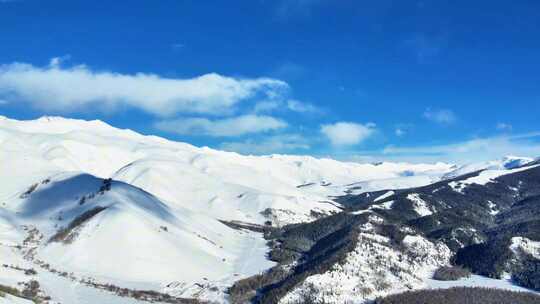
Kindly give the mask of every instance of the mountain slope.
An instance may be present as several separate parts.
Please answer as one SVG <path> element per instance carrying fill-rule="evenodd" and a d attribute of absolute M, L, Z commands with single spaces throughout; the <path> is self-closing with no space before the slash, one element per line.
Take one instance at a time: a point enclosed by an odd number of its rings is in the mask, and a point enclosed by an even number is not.
<path fill-rule="evenodd" d="M 486 171 L 470 173 L 472 166 L 457 169 L 469 174 L 452 177 L 458 167 L 450 164 L 418 164 L 396 163 L 360 164 L 302 156 L 249 156 L 203 148 L 114 128 L 102 122 L 46 117 L 32 121 L 18 121 L 0 117 L 0 182 L 0 253 L 3 259 L 0 286 L 18 286 L 34 299 L 65 303 L 139 303 L 143 301 L 174 303 L 194 303 L 198 301 L 243 302 L 257 295 L 255 301 L 266 303 L 301 301 L 308 295 L 324 296 L 331 302 L 360 301 L 406 289 L 423 287 L 432 271 L 457 259 L 477 272 L 497 277 L 502 269 L 528 285 L 533 274 L 527 273 L 525 265 L 535 265 L 538 247 L 535 227 L 537 188 L 534 162 L 522 167 L 526 160 L 512 158 Z M 506 248 L 499 259 L 470 266 L 470 246 L 485 244 L 480 250 Z"/>
<path fill-rule="evenodd" d="M 105 282 L 124 287 L 162 290 L 164 284 L 179 282 L 185 288 L 198 284 L 212 284 L 216 287 L 244 276 L 253 274 L 273 265 L 264 259 L 265 242 L 254 234 L 241 233 L 226 226 L 215 219 L 180 208 L 173 210 L 149 193 L 122 182 L 100 179 L 87 174 L 61 174 L 45 180 L 20 194 L 18 198 L 9 201 L 2 213 L 2 217 L 14 243 L 24 245 L 21 254 L 45 271 L 55 270 L 61 272 L 75 273 L 77 278 L 90 278 L 96 282 Z M 177 290 L 176 293 L 185 297 L 194 295 Z M 258 253 L 251 250 L 263 250 Z"/>
<path fill-rule="evenodd" d="M 446 174 L 442 179 L 449 179 L 457 177 L 466 174 L 482 170 L 497 170 L 514 169 L 531 163 L 535 160 L 532 158 L 513 156 L 506 156 L 499 160 L 483 162 L 466 164 L 458 167 L 454 170 Z"/>
<path fill-rule="evenodd" d="M 214 216 L 224 216 L 226 220 L 235 220 L 262 223 L 269 220 L 279 224 L 304 221 L 315 219 L 312 212 L 327 214 L 340 210 L 330 204 L 318 202 L 328 200 L 328 196 L 343 194 L 351 183 L 376 180 L 397 179 L 415 175 L 417 179 L 407 178 L 414 186 L 425 185 L 451 170 L 451 165 L 441 163 L 433 165 L 384 163 L 380 165 L 347 163 L 304 156 L 247 156 L 204 148 L 198 148 L 187 144 L 169 141 L 158 137 L 141 135 L 131 131 L 117 129 L 99 121 L 85 121 L 52 117 L 45 117 L 32 121 L 18 121 L 0 117 L 0 142 L 4 152 L 0 156 L 6 170 L 0 171 L 0 180 L 7 181 L 0 191 L 0 200 L 9 199 L 16 192 L 52 175 L 68 171 L 84 172 L 103 178 L 112 178 L 132 184 L 157 196 L 168 203 L 196 211 L 207 210 Z M 18 172 L 17 176 L 11 176 L 10 172 Z M 239 197 L 244 197 L 243 202 L 237 202 Z M 224 213 L 224 209 L 236 210 Z"/>
<path fill-rule="evenodd" d="M 308 303 L 320 301 L 327 303 L 361 303 L 376 297 L 408 290 L 429 287 L 431 275 L 438 267 L 454 263 L 470 268 L 475 273 L 499 279 L 510 275 L 516 284 L 539 290 L 537 266 L 540 262 L 540 219 L 538 211 L 540 180 L 540 166 L 533 164 L 509 170 L 491 170 L 479 171 L 422 187 L 344 196 L 338 201 L 349 207 L 346 211 L 311 223 L 287 226 L 269 236 L 273 246 L 271 257 L 280 264 L 263 278 L 253 278 L 239 282 L 230 290 L 234 294 L 242 292 L 255 296 L 254 290 L 258 290 L 258 296 L 251 299 L 258 303 Z M 509 289 L 526 290 L 507 284 Z M 238 304 L 246 300 L 239 298 Z M 501 280 L 500 286 L 506 286 Z"/>
<path fill-rule="evenodd" d="M 0 275 L 0 284 L 11 286 L 35 281 L 41 284 L 39 297 L 53 296 L 53 300 L 70 303 L 106 290 L 111 294 L 101 296 L 114 303 L 131 303 L 129 298 L 118 299 L 113 295 L 122 293 L 156 300 L 166 295 L 182 298 L 225 301 L 224 290 L 237 280 L 271 267 L 274 263 L 266 259 L 267 249 L 262 234 L 229 228 L 232 221 L 278 227 L 291 223 L 307 222 L 342 210 L 333 200 L 334 196 L 366 188 L 364 183 L 379 179 L 370 189 L 398 183 L 403 178 L 415 185 L 426 184 L 448 172 L 452 166 L 447 164 L 423 165 L 385 163 L 376 165 L 348 163 L 302 156 L 248 156 L 202 148 L 114 128 L 102 122 L 46 117 L 31 121 L 19 121 L 0 117 L 0 143 L 2 147 L 0 178 L 0 246 L 6 265 L 7 276 Z M 158 295 L 140 294 L 140 288 L 158 291 Z M 27 274 L 29 269 L 35 269 L 37 274 Z"/>

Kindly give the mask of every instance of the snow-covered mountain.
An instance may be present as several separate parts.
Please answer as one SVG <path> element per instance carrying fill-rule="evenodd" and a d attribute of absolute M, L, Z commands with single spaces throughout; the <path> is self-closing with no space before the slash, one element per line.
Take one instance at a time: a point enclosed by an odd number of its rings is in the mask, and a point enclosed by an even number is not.
<path fill-rule="evenodd" d="M 256 285 L 258 292 L 256 303 L 365 303 L 387 295 L 419 289 L 446 288 L 453 286 L 478 286 L 531 292 L 540 290 L 538 267 L 540 263 L 540 220 L 539 205 L 540 164 L 532 164 L 512 169 L 495 169 L 476 172 L 422 187 L 348 195 L 337 201 L 348 207 L 345 211 L 313 222 L 281 229 L 270 236 L 273 256 L 278 263 L 265 277 L 237 282 L 233 290 L 254 296 L 254 292 L 245 286 Z M 457 265 L 471 270 L 475 275 L 458 280 L 445 282 L 432 279 L 435 271 Z M 540 296 L 531 295 L 533 304 L 540 300 Z M 492 303 L 519 303 L 506 300 Z M 411 303 L 433 303 L 419 300 Z M 480 300 L 471 303 L 485 303 Z M 398 299 L 392 303 L 402 303 Z"/>
<path fill-rule="evenodd" d="M 0 122 L 0 169 L 1 238 L 4 251 L 13 251 L 5 261 L 9 265 L 24 265 L 28 268 L 41 268 L 37 275 L 45 294 L 68 303 L 79 293 L 76 288 L 72 295 L 64 295 L 62 285 L 87 280 L 95 283 L 81 285 L 110 284 L 124 288 L 157 290 L 179 297 L 195 297 L 222 301 L 225 289 L 236 280 L 270 268 L 274 263 L 265 258 L 267 249 L 262 234 L 232 229 L 220 221 L 234 221 L 274 226 L 311 221 L 321 216 L 341 211 L 330 196 L 342 195 L 354 183 L 377 180 L 385 187 L 387 181 L 405 178 L 415 185 L 426 184 L 450 170 L 451 164 L 420 165 L 387 163 L 380 165 L 348 163 L 310 157 L 277 155 L 257 157 L 197 147 L 152 136 L 144 136 L 128 130 L 117 129 L 102 122 L 46 117 L 31 121 L 19 121 L 1 117 Z M 64 272 L 73 273 L 72 279 L 62 277 L 52 280 L 41 277 Z M 20 277 L 9 275 L 12 279 L 1 276 L 0 283 L 19 284 Z M 109 191 L 99 190 L 112 178 L 108 185 Z"/>
<path fill-rule="evenodd" d="M 0 191 L 0 200 L 8 198 L 18 191 L 38 181 L 58 173 L 75 171 L 87 173 L 102 178 L 111 178 L 131 184 L 152 193 L 173 207 L 177 206 L 196 211 L 202 211 L 220 219 L 244 221 L 261 224 L 268 220 L 275 220 L 277 224 L 314 220 L 313 211 L 323 213 L 336 212 L 337 208 L 326 202 L 329 195 L 340 195 L 353 183 L 378 180 L 377 187 L 389 187 L 396 184 L 396 179 L 408 180 L 407 185 L 416 186 L 427 184 L 450 171 L 451 165 L 442 163 L 430 164 L 385 163 L 377 165 L 338 162 L 330 159 L 317 159 L 312 157 L 276 155 L 258 157 L 195 147 L 184 143 L 174 142 L 153 136 L 143 136 L 132 131 L 116 129 L 100 121 L 87 121 L 67 119 L 56 117 L 45 117 L 32 121 L 18 121 L 0 117 L 0 141 L 3 152 L 1 161 L 5 166 L 0 179 L 10 181 Z M 18 172 L 17 176 L 11 176 L 11 172 Z M 365 190 L 374 190 L 372 186 Z"/>
<path fill-rule="evenodd" d="M 469 163 L 458 167 L 454 170 L 444 176 L 443 179 L 449 179 L 457 177 L 465 174 L 470 173 L 481 170 L 497 170 L 512 169 L 520 167 L 525 165 L 534 161 L 533 158 L 513 156 L 506 156 L 499 160 L 483 162 L 473 163 Z"/>
<path fill-rule="evenodd" d="M 409 189 L 428 187 L 444 179 L 487 168 L 491 169 L 477 176 L 483 181 L 514 172 L 530 160 L 519 158 L 510 158 L 500 162 L 460 167 L 445 163 L 427 164 L 391 163 L 363 164 L 288 155 L 250 156 L 199 147 L 115 128 L 103 122 L 47 117 L 29 121 L 19 121 L 0 116 L 0 255 L 1 259 L 0 285 L 19 288 L 24 298 L 59 303 L 138 303 L 142 300 L 171 303 L 194 303 L 198 301 L 232 302 L 235 298 L 229 287 L 238 282 L 271 269 L 291 269 L 307 258 L 302 252 L 323 256 L 337 248 L 318 245 L 317 239 L 287 238 L 281 241 L 302 247 L 293 252 L 276 250 L 277 237 L 315 228 L 318 236 L 327 236 L 353 223 L 360 235 L 344 233 L 335 240 L 340 244 L 356 245 L 358 238 L 375 239 L 378 245 L 373 254 L 360 247 L 349 248 L 359 254 L 347 256 L 347 278 L 329 284 L 347 284 L 344 293 L 350 293 L 358 277 L 368 286 L 378 278 L 366 268 L 384 255 L 396 257 L 392 262 L 396 269 L 408 269 L 412 265 L 428 272 L 441 265 L 447 264 L 453 249 L 449 245 L 418 232 L 410 233 L 405 243 L 411 248 L 410 259 L 405 262 L 397 258 L 405 256 L 380 229 L 378 212 L 395 209 L 394 197 Z M 331 263 L 323 264 L 322 280 L 295 282 L 282 299 L 296 301 L 303 290 L 301 286 L 323 282 L 344 275 Z M 427 217 L 436 212 L 438 207 L 415 196 L 414 212 L 409 210 L 403 216 Z M 463 179 L 456 181 L 444 180 L 456 193 L 467 193 L 468 185 L 480 182 Z M 405 280 L 395 280 L 396 286 L 422 286 L 424 277 L 411 276 Z M 369 202 L 366 211 L 353 204 L 359 200 Z M 438 256 L 429 259 L 418 257 L 435 251 Z M 501 208 L 494 203 L 493 214 Z M 276 256 L 286 252 L 287 258 Z"/>

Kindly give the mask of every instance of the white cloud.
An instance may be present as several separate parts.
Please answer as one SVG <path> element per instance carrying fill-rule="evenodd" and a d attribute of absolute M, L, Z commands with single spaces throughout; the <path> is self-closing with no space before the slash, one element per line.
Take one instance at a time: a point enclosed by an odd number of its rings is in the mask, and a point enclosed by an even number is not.
<path fill-rule="evenodd" d="M 312 104 L 303 102 L 296 100 L 291 99 L 287 101 L 287 108 L 292 111 L 294 112 L 303 113 L 316 113 L 321 112 L 321 109 Z"/>
<path fill-rule="evenodd" d="M 256 113 L 271 112 L 281 110 L 286 110 L 294 112 L 306 114 L 311 113 L 313 114 L 322 112 L 322 110 L 316 106 L 310 103 L 303 102 L 293 99 L 289 99 L 285 101 L 278 99 L 270 99 L 256 103 L 253 112 Z"/>
<path fill-rule="evenodd" d="M 356 123 L 348 122 L 338 122 L 334 124 L 326 124 L 321 126 L 321 131 L 330 141 L 332 145 L 339 146 L 353 145 L 358 144 L 366 139 L 372 135 L 375 131 L 375 125 L 371 123 L 365 124 L 366 125 Z"/>
<path fill-rule="evenodd" d="M 257 102 L 254 107 L 253 112 L 256 113 L 271 112 L 278 109 L 282 106 L 281 102 L 277 100 L 265 100 L 263 101 Z"/>
<path fill-rule="evenodd" d="M 285 128 L 288 124 L 284 121 L 270 116 L 246 115 L 236 117 L 212 120 L 205 118 L 183 118 L 171 120 L 167 120 L 156 123 L 155 127 L 160 130 L 183 135 L 199 135 L 219 137 L 226 137 L 239 136 L 247 134 L 260 133 Z"/>
<path fill-rule="evenodd" d="M 184 112 L 214 114 L 230 112 L 235 105 L 244 100 L 261 93 L 270 96 L 279 96 L 288 86 L 284 81 L 268 78 L 243 79 L 228 77 L 213 73 L 187 79 L 164 78 L 154 74 L 139 73 L 135 74 L 124 74 L 93 70 L 83 64 L 69 68 L 60 67 L 61 58 L 53 58 L 50 65 L 45 67 L 37 67 L 29 64 L 15 63 L 0 66 L 0 98 L 7 96 L 30 104 L 36 108 L 49 111 L 69 112 L 90 107 L 111 112 L 123 106 L 131 106 L 156 115 L 167 116 Z"/>
<path fill-rule="evenodd" d="M 442 124 L 451 124 L 457 121 L 457 117 L 453 111 L 448 109 L 438 109 L 436 110 L 429 108 L 424 112 L 423 116 L 427 119 L 434 122 Z"/>
<path fill-rule="evenodd" d="M 406 133 L 406 131 L 404 129 L 400 128 L 396 128 L 395 131 L 396 136 L 399 136 L 400 137 L 405 135 Z"/>
<path fill-rule="evenodd" d="M 395 124 L 395 128 L 394 132 L 396 136 L 401 137 L 406 135 L 410 133 L 414 127 L 414 125 L 409 123 L 401 123 L 396 125 Z"/>
<path fill-rule="evenodd" d="M 531 133 L 509 136 L 501 136 L 482 138 L 478 138 L 450 144 L 429 146 L 405 147 L 400 147 L 390 146 L 385 148 L 379 156 L 384 159 L 418 160 L 423 161 L 446 161 L 459 163 L 468 162 L 492 160 L 508 155 L 515 155 L 531 157 L 536 157 L 540 156 L 540 132 Z"/>
<path fill-rule="evenodd" d="M 497 130 L 504 131 L 511 131 L 513 128 L 514 127 L 510 124 L 504 123 L 498 123 L 496 126 Z"/>
<path fill-rule="evenodd" d="M 300 135 L 296 134 L 283 134 L 268 137 L 258 141 L 250 139 L 240 142 L 226 142 L 221 144 L 220 148 L 227 151 L 232 151 L 245 154 L 255 154 L 259 155 L 262 154 L 283 153 L 298 150 L 305 150 L 310 149 L 310 146 L 306 139 Z"/>
<path fill-rule="evenodd" d="M 58 68 L 62 63 L 71 59 L 71 55 L 63 55 L 65 56 L 55 57 L 51 58 L 49 62 L 49 67 L 56 68 Z"/>

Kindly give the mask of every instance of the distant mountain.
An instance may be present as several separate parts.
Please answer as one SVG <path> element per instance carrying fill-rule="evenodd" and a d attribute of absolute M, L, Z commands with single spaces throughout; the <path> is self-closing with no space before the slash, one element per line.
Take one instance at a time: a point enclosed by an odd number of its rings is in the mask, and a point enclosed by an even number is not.
<path fill-rule="evenodd" d="M 516 290 L 540 289 L 540 189 L 540 164 L 533 164 L 509 170 L 482 170 L 426 186 L 407 189 L 381 191 L 344 196 L 337 201 L 348 208 L 343 212 L 309 223 L 288 226 L 266 234 L 273 247 L 271 256 L 279 264 L 261 277 L 255 277 L 238 282 L 231 290 L 241 303 L 246 297 L 257 303 L 359 303 L 389 294 L 435 286 L 431 277 L 438 267 L 453 264 L 470 269 L 473 273 L 496 279 L 511 278 L 514 283 L 525 287 L 521 289 L 502 280 L 495 285 Z M 479 286 L 490 283 L 486 278 L 471 284 Z"/>
<path fill-rule="evenodd" d="M 490 169 L 490 170 L 513 169 L 522 166 L 526 165 L 534 161 L 534 159 L 525 157 L 510 156 L 506 156 L 502 158 L 503 159 L 492 161 L 475 163 L 471 163 L 457 167 L 457 168 L 444 176 L 443 175 L 443 179 L 448 179 L 458 177 L 458 176 L 477 171 L 482 170 Z"/>

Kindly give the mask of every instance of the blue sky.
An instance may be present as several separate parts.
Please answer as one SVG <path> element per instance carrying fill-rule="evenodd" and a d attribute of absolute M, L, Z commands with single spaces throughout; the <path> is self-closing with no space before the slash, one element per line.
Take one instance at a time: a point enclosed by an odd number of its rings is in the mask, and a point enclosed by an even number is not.
<path fill-rule="evenodd" d="M 349 1 L 311 0 L 231 1 L 62 1 L 0 0 L 0 115 L 18 119 L 30 119 L 45 115 L 57 115 L 87 119 L 101 119 L 112 125 L 203 146 L 257 154 L 280 153 L 306 154 L 361 161 L 393 160 L 466 162 L 499 157 L 506 154 L 540 156 L 540 55 L 540 1 Z"/>

